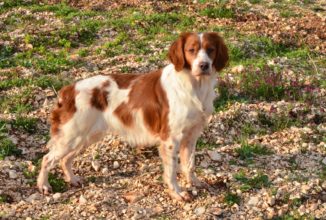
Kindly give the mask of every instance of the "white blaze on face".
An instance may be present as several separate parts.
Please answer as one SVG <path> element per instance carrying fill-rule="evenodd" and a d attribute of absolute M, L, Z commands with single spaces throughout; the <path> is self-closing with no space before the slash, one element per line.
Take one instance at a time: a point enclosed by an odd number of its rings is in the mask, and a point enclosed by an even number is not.
<path fill-rule="evenodd" d="M 200 50 L 199 50 L 195 59 L 192 64 L 192 71 L 194 75 L 209 74 L 211 74 L 212 70 L 212 64 L 213 62 L 208 55 L 205 49 L 203 47 L 202 49 L 203 41 L 203 34 L 201 33 L 199 34 L 198 34 L 200 45 Z M 204 63 L 207 63 L 209 67 L 205 72 L 203 72 L 200 66 L 200 65 Z"/>

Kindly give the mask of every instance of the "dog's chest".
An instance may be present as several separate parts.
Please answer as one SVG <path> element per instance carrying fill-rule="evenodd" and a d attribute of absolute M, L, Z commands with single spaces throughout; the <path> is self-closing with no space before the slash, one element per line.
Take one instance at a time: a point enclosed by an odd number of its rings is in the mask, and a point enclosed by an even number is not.
<path fill-rule="evenodd" d="M 170 83 L 170 88 L 166 88 L 168 96 L 169 104 L 169 123 L 172 128 L 181 129 L 192 127 L 199 123 L 205 123 L 208 116 L 212 113 L 213 107 L 213 102 L 215 95 L 212 85 L 203 85 L 197 88 L 186 86 L 175 85 L 173 88 Z"/>

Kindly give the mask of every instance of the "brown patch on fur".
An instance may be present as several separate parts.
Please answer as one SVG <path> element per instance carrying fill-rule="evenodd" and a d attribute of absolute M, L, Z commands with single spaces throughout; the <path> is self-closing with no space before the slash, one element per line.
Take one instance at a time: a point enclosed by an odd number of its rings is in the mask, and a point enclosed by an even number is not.
<path fill-rule="evenodd" d="M 159 70 L 157 71 L 139 76 L 133 83 L 131 90 L 129 94 L 129 99 L 128 103 L 122 103 L 114 112 L 120 119 L 124 124 L 128 126 L 132 125 L 132 117 L 131 113 L 135 110 L 141 110 L 143 114 L 144 122 L 151 132 L 159 136 L 162 140 L 166 140 L 169 134 L 168 119 L 169 107 L 167 98 L 166 94 L 161 85 L 160 78 L 162 72 L 163 71 Z"/>
<path fill-rule="evenodd" d="M 136 79 L 136 78 L 140 76 L 139 74 L 110 74 L 110 77 L 117 83 L 119 88 L 121 89 L 125 89 L 128 88 L 132 81 Z"/>
<path fill-rule="evenodd" d="M 100 88 L 94 88 L 92 91 L 92 96 L 90 101 L 92 106 L 101 111 L 103 111 L 107 108 L 108 104 L 108 99 L 107 101 L 108 92 L 104 89 L 106 88 L 110 85 L 110 81 L 105 81 L 102 85 L 102 87 Z"/>
<path fill-rule="evenodd" d="M 132 126 L 133 122 L 133 119 L 130 108 L 129 107 L 125 102 L 123 102 L 114 110 L 114 114 L 122 121 L 122 123 L 129 127 Z"/>
<path fill-rule="evenodd" d="M 203 36 L 203 40 L 202 45 L 203 43 L 203 48 L 207 49 L 208 48 L 214 48 L 215 50 L 210 54 L 209 55 L 213 61 L 213 63 L 216 69 L 216 71 L 220 71 L 221 70 L 227 65 L 229 58 L 228 54 L 228 50 L 223 40 L 218 34 L 213 32 L 208 32 L 210 33 L 205 33 Z"/>
<path fill-rule="evenodd" d="M 169 47 L 168 57 L 173 64 L 174 64 L 176 71 L 181 71 L 185 66 L 188 67 L 190 66 L 186 63 L 185 59 L 184 50 L 184 45 L 187 38 L 191 35 L 194 35 L 191 33 L 182 33 L 177 40 L 173 42 L 170 48 Z"/>
<path fill-rule="evenodd" d="M 102 84 L 102 86 L 103 88 L 108 87 L 110 85 L 110 81 L 108 80 L 106 81 Z"/>
<path fill-rule="evenodd" d="M 55 135 L 59 132 L 60 126 L 64 124 L 69 121 L 69 120 L 77 110 L 75 104 L 75 98 L 78 93 L 75 89 L 75 85 L 73 84 L 74 85 L 69 85 L 62 88 L 59 92 L 59 99 L 57 105 L 57 106 L 52 112 L 50 117 L 51 129 L 51 135 Z"/>
<path fill-rule="evenodd" d="M 91 104 L 92 106 L 101 111 L 104 111 L 108 105 L 107 97 L 108 93 L 108 92 L 98 88 L 94 88 L 92 91 Z"/>

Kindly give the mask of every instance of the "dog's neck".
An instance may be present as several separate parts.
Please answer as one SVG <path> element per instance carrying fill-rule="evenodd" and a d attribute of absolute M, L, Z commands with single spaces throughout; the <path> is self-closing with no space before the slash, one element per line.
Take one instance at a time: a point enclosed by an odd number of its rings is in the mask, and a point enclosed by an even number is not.
<path fill-rule="evenodd" d="M 191 74 L 190 70 L 185 69 L 181 71 L 177 72 L 172 64 L 171 64 L 163 68 L 163 72 L 161 81 L 168 86 L 163 86 L 169 89 L 168 93 L 173 93 L 181 99 L 190 101 L 198 107 L 201 111 L 205 111 L 207 109 L 207 105 L 212 105 L 212 96 L 214 96 L 214 89 L 217 82 L 216 79 L 216 74 L 208 75 L 200 78 L 196 78 Z"/>
<path fill-rule="evenodd" d="M 194 91 L 200 100 L 204 100 L 207 94 L 210 90 L 214 90 L 214 86 L 215 87 L 217 82 L 216 78 L 216 74 L 215 72 L 209 75 L 207 75 L 195 76 L 191 74 L 191 70 L 185 69 L 179 72 L 175 72 L 176 77 L 181 81 L 185 88 L 186 88 L 190 91 Z"/>

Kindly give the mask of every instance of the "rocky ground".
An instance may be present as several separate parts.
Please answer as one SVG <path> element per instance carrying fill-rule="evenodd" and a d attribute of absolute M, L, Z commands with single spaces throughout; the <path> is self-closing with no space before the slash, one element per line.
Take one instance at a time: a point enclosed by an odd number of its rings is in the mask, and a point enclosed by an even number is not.
<path fill-rule="evenodd" d="M 56 1 L 39 2 L 22 0 L 18 1 L 5 0 L 0 6 L 0 204 L 0 219 L 326 219 L 326 69 L 325 2 L 293 0 L 289 1 L 254 0 L 246 1 L 131 1 L 69 1 L 65 4 L 60 4 Z M 48 116 L 55 103 L 57 91 L 64 85 L 75 80 L 98 74 L 144 72 L 164 66 L 167 62 L 166 57 L 167 48 L 179 33 L 186 31 L 217 31 L 224 37 L 229 48 L 231 59 L 229 67 L 220 74 L 217 90 L 221 95 L 215 102 L 216 112 L 197 144 L 196 163 L 196 172 L 199 178 L 211 185 L 209 189 L 187 188 L 193 197 L 193 201 L 186 203 L 174 201 L 169 197 L 162 180 L 162 167 L 156 146 L 141 149 L 134 149 L 118 137 L 108 136 L 102 141 L 89 147 L 86 152 L 76 158 L 74 165 L 74 172 L 84 178 L 83 187 L 71 187 L 63 181 L 60 168 L 53 170 L 50 181 L 55 193 L 47 196 L 40 195 L 35 185 L 41 157 L 48 151 L 45 147 L 49 137 Z"/>

